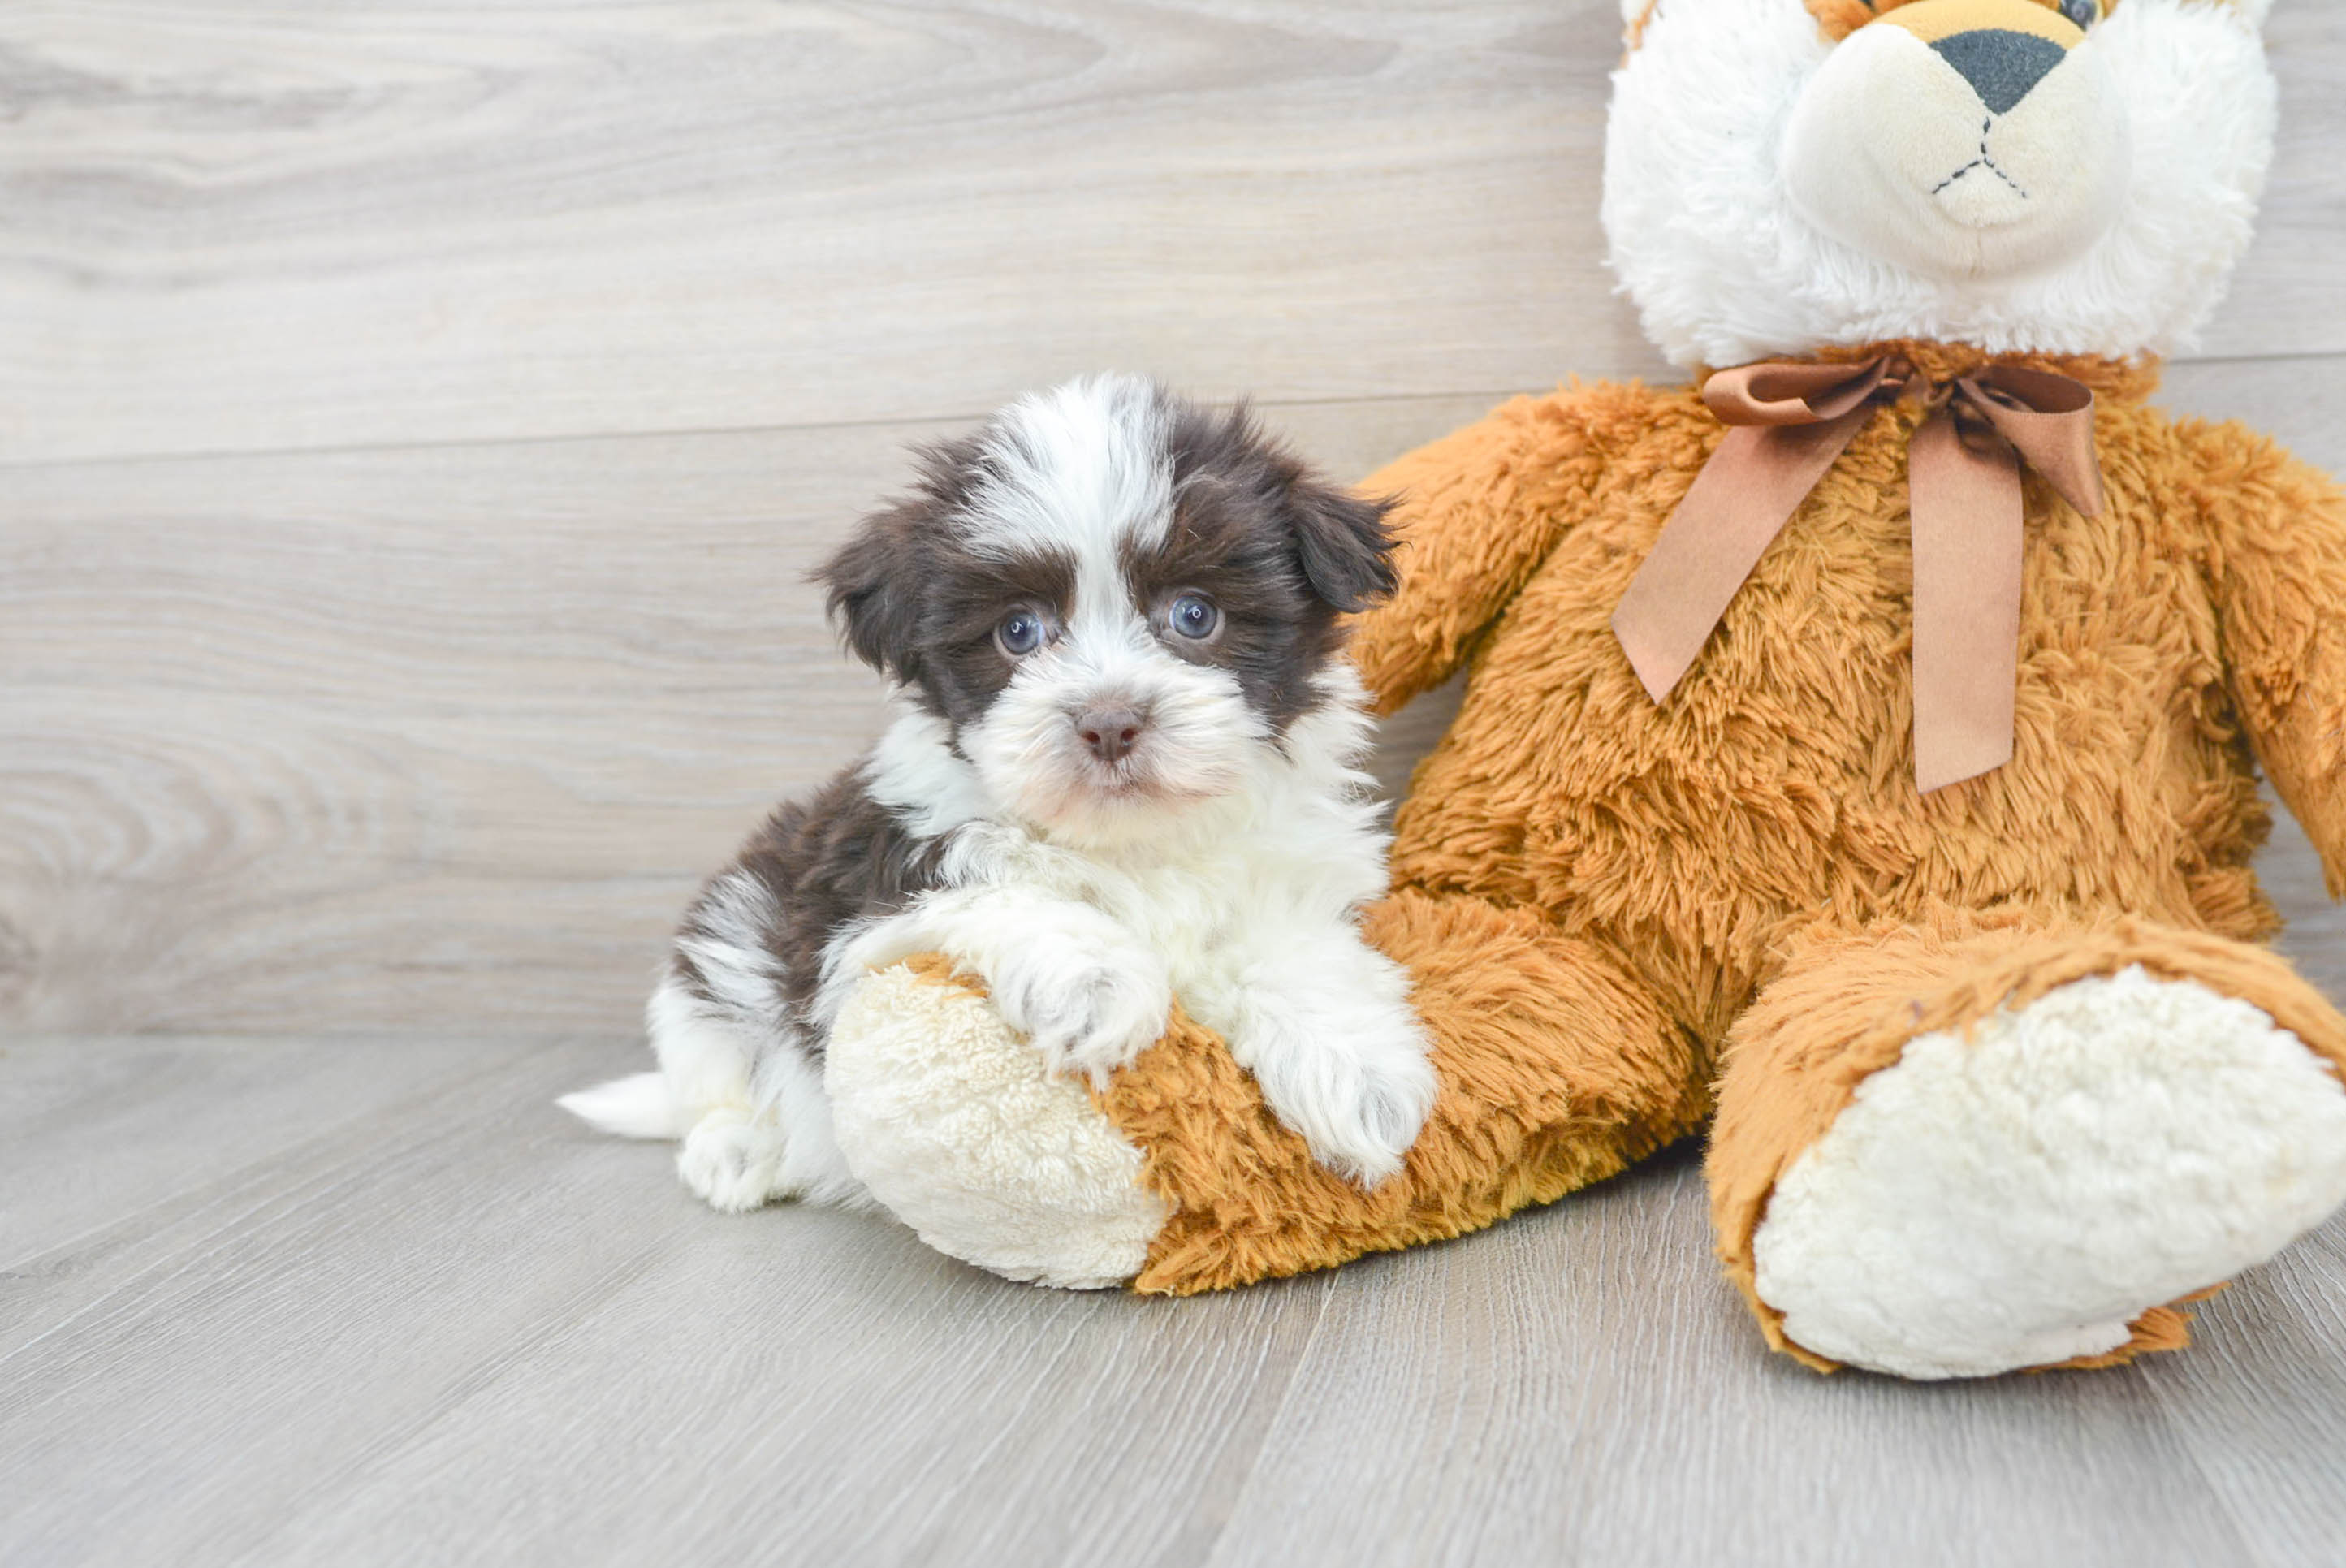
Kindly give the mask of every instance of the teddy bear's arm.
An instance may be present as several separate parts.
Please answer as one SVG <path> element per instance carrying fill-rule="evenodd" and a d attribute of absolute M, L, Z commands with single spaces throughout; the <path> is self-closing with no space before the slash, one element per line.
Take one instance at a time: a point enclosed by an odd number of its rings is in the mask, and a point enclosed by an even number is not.
<path fill-rule="evenodd" d="M 1518 591 L 1570 526 L 1588 512 L 1605 476 L 1605 453 L 1596 433 L 1600 421 L 1636 423 L 1643 411 L 1648 394 L 1640 387 L 1599 384 L 1511 401 L 1484 418 L 1396 461 L 1362 483 L 1363 494 L 1398 497 L 1392 516 L 1398 542 L 1399 591 L 1355 622 L 1351 651 L 1380 712 L 1390 712 L 1449 677 L 1471 653 L 1476 638 Z"/>
<path fill-rule="evenodd" d="M 2207 524 L 2210 566 L 2231 689 L 2266 775 L 2320 852 L 2331 896 L 2346 898 L 2346 498 L 2334 480 L 2239 425 L 2192 425 L 2182 430 L 2197 461 L 2189 489 Z"/>

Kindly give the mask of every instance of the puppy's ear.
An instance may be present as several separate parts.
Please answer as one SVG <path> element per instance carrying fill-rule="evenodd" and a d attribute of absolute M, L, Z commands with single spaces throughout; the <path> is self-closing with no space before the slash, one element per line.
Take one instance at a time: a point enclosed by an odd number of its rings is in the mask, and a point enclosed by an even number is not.
<path fill-rule="evenodd" d="M 1305 576 L 1318 596 L 1341 612 L 1354 613 L 1394 593 L 1399 582 L 1390 556 L 1394 545 L 1384 522 L 1392 501 L 1366 499 L 1305 476 L 1291 484 L 1285 502 Z"/>
<path fill-rule="evenodd" d="M 828 587 L 826 611 L 856 657 L 904 684 L 913 683 L 919 675 L 918 636 L 924 554 L 923 537 L 931 517 L 927 504 L 908 500 L 863 517 L 845 544 L 813 575 Z"/>

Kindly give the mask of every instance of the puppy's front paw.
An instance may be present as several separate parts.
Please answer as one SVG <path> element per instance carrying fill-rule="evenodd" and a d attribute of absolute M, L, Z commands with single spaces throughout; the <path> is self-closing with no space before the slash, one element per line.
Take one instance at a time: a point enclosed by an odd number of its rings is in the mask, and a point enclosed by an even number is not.
<path fill-rule="evenodd" d="M 1171 1004 L 1170 984 L 1160 971 L 1147 963 L 1025 962 L 994 982 L 995 1000 L 1006 1022 L 1030 1038 L 1054 1074 L 1082 1072 L 1098 1087 L 1165 1032 Z"/>
<path fill-rule="evenodd" d="M 728 1107 L 709 1112 L 688 1132 L 678 1157 L 678 1171 L 688 1188 L 713 1208 L 732 1214 L 755 1209 L 777 1196 L 785 1143 L 779 1126 L 756 1123 L 745 1110 Z"/>
<path fill-rule="evenodd" d="M 1314 1158 L 1341 1177 L 1371 1188 L 1400 1172 L 1436 1100 L 1438 1084 L 1424 1039 L 1413 1020 L 1382 1021 L 1347 1032 L 1332 1018 L 1256 1052 L 1255 1074 L 1271 1112 L 1304 1138 Z"/>

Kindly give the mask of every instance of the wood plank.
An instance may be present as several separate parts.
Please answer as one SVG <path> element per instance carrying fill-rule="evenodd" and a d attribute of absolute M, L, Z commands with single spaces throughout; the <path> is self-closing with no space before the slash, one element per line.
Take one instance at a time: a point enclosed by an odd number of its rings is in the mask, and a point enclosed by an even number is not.
<path fill-rule="evenodd" d="M 841 657 L 803 575 L 906 470 L 903 443 L 948 425 L 853 429 L 0 470 L 0 1028 L 49 1032 L 483 1030 L 630 1032 L 667 932 L 699 877 L 718 866 L 774 800 L 812 786 L 854 756 L 882 723 L 878 681 Z M 1480 412 L 1480 398 L 1376 402 L 1278 414 L 1334 472 L 1357 473 Z"/>
<path fill-rule="evenodd" d="M 391 1050 L 320 1050 L 315 1041 L 283 1037 L 233 1039 L 142 1036 L 130 1038 L 30 1037 L 0 1043 L 0 1147 L 7 1150 L 8 1174 L 0 1186 L 0 1326 L 52 1267 L 87 1272 L 95 1255 L 67 1243 L 105 1227 L 111 1244 L 124 1240 L 126 1220 L 161 1208 L 148 1227 L 158 1226 L 239 1185 L 257 1165 L 348 1135 L 352 1124 L 507 1060 L 530 1047 L 518 1039 L 410 1038 Z"/>
<path fill-rule="evenodd" d="M 0 510 L 22 520 L 0 540 L 0 1024 L 26 1030 L 362 1030 L 419 1023 L 456 1031 L 627 1031 L 674 911 L 770 800 L 809 786 L 848 759 L 879 724 L 876 684 L 839 659 L 801 576 L 856 514 L 903 474 L 902 443 L 951 425 L 854 429 L 0 471 Z M 2346 397 L 2304 393 L 2324 362 L 2179 366 L 2170 401 L 2271 423 L 2319 460 L 2345 460 Z M 1317 404 L 1270 412 L 1335 472 L 1354 473 L 1474 415 L 1480 398 Z M 2338 995 L 2346 925 L 2320 895 L 2308 850 L 2286 825 L 2265 864 L 2298 929 L 2291 944 Z M 1380 768 L 1391 789 L 1438 734 L 1454 691 L 1402 716 Z"/>
<path fill-rule="evenodd" d="M 286 1157 L 222 1224 L 158 1239 L 35 1343 L 0 1359 L 0 1561 L 589 1562 L 764 1557 L 779 1535 L 812 1561 L 1056 1561 L 1094 1557 L 1119 1543 L 1213 1534 L 1215 1501 L 1235 1493 L 1330 1288 L 1327 1278 L 1188 1304 L 1034 1290 L 950 1263 L 886 1220 L 786 1207 L 731 1218 L 700 1209 L 673 1179 L 663 1150 L 595 1137 L 550 1107 L 548 1095 L 611 1068 L 610 1044 L 576 1044 L 538 1052 L 362 1126 L 339 1151 Z M 0 1180 L 15 1175 L 16 1150 L 0 1145 Z"/>
<path fill-rule="evenodd" d="M 1596 262 L 1596 127 L 1619 23 L 1610 0 L 1361 7 L 1315 0 L 1280 9 L 1086 0 L 953 6 L 589 6 L 514 0 L 453 12 L 414 4 L 326 10 L 288 0 L 173 7 L 102 0 L 0 17 L 0 55 L 40 134 L 15 141 L 0 223 L 0 453 L 10 460 L 972 416 L 1025 386 L 1105 366 L 1143 367 L 1212 392 L 1304 398 L 1495 390 L 1552 379 L 1566 344 L 1576 368 L 1613 372 L 1654 362 Z"/>
<path fill-rule="evenodd" d="M 586 1052 L 550 1060 L 536 1053 L 493 1079 L 370 1127 L 335 1155 L 310 1149 L 279 1163 L 273 1181 L 209 1230 L 170 1237 L 36 1342 L 0 1362 L 0 1459 L 10 1477 L 11 1506 L 0 1512 L 0 1557 L 15 1563 L 225 1561 L 286 1506 L 494 1371 L 517 1343 L 653 1264 L 676 1244 L 686 1195 L 644 1182 L 649 1150 L 574 1135 L 545 1096 L 576 1079 Z M 617 1206 L 594 1201 L 613 1181 L 664 1202 Z M 576 1144 L 583 1164 L 553 1158 L 566 1139 Z"/>
<path fill-rule="evenodd" d="M 2338 1563 L 2346 1532 L 2346 1213 L 2199 1308 L 2195 1353 L 2153 1359 L 2145 1376 L 2198 1471 L 2224 1499 L 2231 1521 L 2260 1564 L 2325 1564 Z"/>
<path fill-rule="evenodd" d="M 387 1539 L 423 1556 L 554 1562 L 755 1560 L 784 1538 L 794 1559 L 829 1563 L 1015 1564 L 1096 1561 L 1140 1543 L 1209 1542 L 1220 1532 L 1214 1499 L 1233 1492 L 1251 1464 L 1329 1285 L 1324 1279 L 1181 1305 L 1040 1292 L 974 1275 L 903 1280 L 869 1267 L 810 1278 L 791 1247 L 767 1242 L 756 1252 L 697 1246 L 519 1357 L 499 1379 L 337 1493 L 325 1494 L 257 1543 L 265 1555 L 287 1562 L 369 1562 Z"/>
<path fill-rule="evenodd" d="M 546 1105 L 548 1095 L 633 1059 L 615 1044 L 578 1041 L 523 1052 L 258 1162 L 233 1197 L 173 1228 L 76 1237 L 12 1286 L 36 1297 L 46 1332 L 0 1352 L 0 1561 L 51 1563 L 758 1561 L 784 1547 L 805 1561 L 1032 1564 L 1137 1554 L 1148 1563 L 1608 1562 L 1621 1563 L 2320 1563 L 2335 1540 L 2339 1349 L 2346 1343 L 2346 1220 L 2219 1298 L 2192 1353 L 2114 1372 L 1926 1387 L 1855 1374 L 1821 1380 L 1766 1352 L 1710 1260 L 1698 1170 L 1688 1150 L 1480 1236 L 1285 1283 L 1179 1303 L 1034 1290 L 951 1264 L 885 1220 L 785 1207 L 739 1218 L 708 1214 L 681 1192 L 658 1148 L 594 1137 Z M 321 1057 L 307 1091 L 323 1110 L 349 1042 L 283 1043 Z M 0 1139 L 0 1186 L 52 1156 Z M 187 1074 L 162 1094 L 198 1107 L 218 1097 Z M 89 1084 L 112 1082 L 90 1041 Z"/>
<path fill-rule="evenodd" d="M 957 426 L 905 426 L 0 470 L 0 1029 L 352 1032 L 417 1024 L 459 1033 L 628 1032 L 667 928 L 690 891 L 772 799 L 809 787 L 851 758 L 880 723 L 877 684 L 839 657 L 802 576 L 859 511 L 902 478 L 903 442 Z M 2168 388 L 2172 404 L 2270 424 L 2314 460 L 2346 464 L 2346 366 L 2322 361 L 2178 366 Z M 1271 418 L 1336 473 L 1358 473 L 1481 412 L 1473 397 L 1279 407 Z M 2323 898 L 2303 840 L 2285 824 L 2263 863 L 2297 930 L 2289 942 L 2333 994 L 2346 994 L 2346 920 Z M 1379 769 L 1390 790 L 1438 735 L 1456 692 L 1422 701 L 1397 721 Z"/>
<path fill-rule="evenodd" d="M 1598 173 L 1606 76 L 1618 54 L 1615 0 L 1237 5 L 1219 0 L 998 0 L 960 6 L 582 5 L 550 0 L 322 7 L 295 0 L 91 0 L 0 11 L 0 461 L 971 416 L 1020 388 L 1105 365 L 1142 366 L 1217 394 L 1250 390 L 1284 401 L 1501 391 L 1654 369 L 1655 356 L 1599 263 Z M 2284 110 L 2261 232 L 2205 346 L 2217 356 L 2346 351 L 2335 286 L 2346 41 L 2321 6 L 2280 6 L 2268 27 Z"/>
<path fill-rule="evenodd" d="M 1317 1561 L 1370 1564 L 1574 1562 L 1661 1566 L 1717 1560 L 1753 1564 L 2176 1564 L 2248 1560 L 2241 1540 L 2136 1370 L 1924 1386 L 1852 1372 L 1821 1379 L 1767 1351 L 1712 1261 L 1699 1168 L 1687 1150 L 1501 1228 L 1504 1243 L 1430 1249 L 1352 1268 L 1347 1281 L 1384 1269 L 1383 1288 L 1337 1292 L 1212 1563 Z"/>

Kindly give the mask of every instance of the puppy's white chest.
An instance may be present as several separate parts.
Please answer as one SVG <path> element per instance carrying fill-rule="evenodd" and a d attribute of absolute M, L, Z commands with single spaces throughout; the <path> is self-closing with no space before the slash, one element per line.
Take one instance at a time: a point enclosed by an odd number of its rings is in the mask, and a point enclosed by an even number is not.
<path fill-rule="evenodd" d="M 1236 942 L 1247 922 L 1251 905 L 1260 901 L 1260 879 L 1250 879 L 1242 856 L 1216 855 L 1183 864 L 1158 867 L 1127 878 L 1113 914 L 1149 945 L 1164 952 L 1178 972 L 1184 960 L 1203 961 Z"/>

